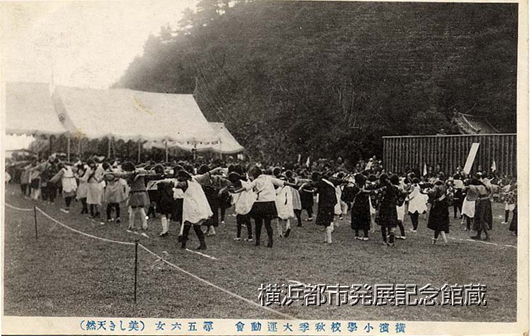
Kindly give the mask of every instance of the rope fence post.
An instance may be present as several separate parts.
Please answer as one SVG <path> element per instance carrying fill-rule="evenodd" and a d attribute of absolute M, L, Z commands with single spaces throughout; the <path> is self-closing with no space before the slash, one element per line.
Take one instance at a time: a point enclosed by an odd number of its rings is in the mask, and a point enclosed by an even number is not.
<path fill-rule="evenodd" d="M 135 305 L 137 301 L 137 284 L 138 266 L 138 248 L 139 242 L 137 239 L 135 242 L 135 258 L 134 277 L 134 301 Z"/>
<path fill-rule="evenodd" d="M 37 221 L 37 208 L 38 207 L 34 206 L 34 219 L 35 235 L 35 239 L 38 240 L 38 231 L 37 224 L 38 226 Z"/>

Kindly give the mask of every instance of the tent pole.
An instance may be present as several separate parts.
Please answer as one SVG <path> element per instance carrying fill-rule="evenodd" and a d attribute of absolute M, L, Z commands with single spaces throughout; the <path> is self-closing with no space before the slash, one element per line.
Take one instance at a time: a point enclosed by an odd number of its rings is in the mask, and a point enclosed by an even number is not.
<path fill-rule="evenodd" d="M 138 140 L 138 163 L 140 163 L 141 155 L 141 142 L 142 141 Z"/>
<path fill-rule="evenodd" d="M 53 144 L 52 137 L 54 136 L 51 136 L 53 135 L 49 136 L 49 155 L 50 157 L 53 152 L 52 149 Z"/>
<path fill-rule="evenodd" d="M 108 151 L 107 160 L 110 159 L 111 153 L 111 137 L 108 137 Z"/>
<path fill-rule="evenodd" d="M 166 139 L 165 144 L 165 162 L 167 163 L 169 161 L 168 152 L 168 143 Z"/>
<path fill-rule="evenodd" d="M 112 137 L 111 140 L 112 140 L 111 143 L 111 151 L 113 155 L 115 161 L 116 159 L 116 152 L 114 142 L 114 137 Z"/>
<path fill-rule="evenodd" d="M 70 135 L 68 135 L 67 140 L 67 161 L 70 162 L 71 158 L 71 139 Z"/>

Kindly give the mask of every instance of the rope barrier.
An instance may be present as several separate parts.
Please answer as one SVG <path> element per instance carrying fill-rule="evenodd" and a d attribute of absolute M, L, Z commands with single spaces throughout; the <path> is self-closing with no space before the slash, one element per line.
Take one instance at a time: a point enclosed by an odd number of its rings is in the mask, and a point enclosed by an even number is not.
<path fill-rule="evenodd" d="M 26 212 L 34 211 L 34 209 L 32 208 L 21 208 L 11 205 L 7 203 L 5 203 L 5 206 L 8 208 L 10 208 L 14 210 Z"/>
<path fill-rule="evenodd" d="M 7 206 L 20 211 L 32 211 L 36 210 L 44 216 L 55 223 L 69 230 L 87 237 L 107 242 L 118 244 L 131 246 L 132 244 L 140 247 L 150 254 L 157 258 L 156 262 L 162 261 L 177 270 L 208 285 L 221 291 L 233 297 L 270 312 L 292 320 L 297 319 L 294 317 L 277 311 L 273 309 L 259 304 L 234 293 L 228 290 L 218 286 L 189 272 L 170 262 L 165 259 L 166 256 L 161 256 L 153 252 L 143 245 L 138 243 L 126 242 L 109 239 L 96 236 L 80 231 L 60 222 L 49 215 L 37 206 L 35 209 L 25 209 L 12 206 L 6 203 Z"/>
<path fill-rule="evenodd" d="M 36 208 L 37 210 L 51 220 L 64 227 L 68 229 L 81 234 L 92 238 L 114 243 L 125 245 L 135 245 L 131 242 L 127 242 L 117 241 L 105 238 L 94 236 L 72 228 L 64 224 L 59 222 L 50 216 L 37 206 Z M 502 247 L 517 248 L 517 246 L 507 244 L 503 245 L 489 242 L 477 241 L 469 239 L 464 239 L 452 237 L 447 238 L 454 240 L 465 241 L 475 243 L 481 243 L 494 246 Z M 8 203 L 4 203 L 6 207 L 15 210 L 25 212 L 30 212 L 35 210 L 32 208 L 22 208 L 14 206 Z M 206 255 L 199 252 L 193 251 L 187 249 L 187 251 L 194 253 L 199 254 L 213 260 L 218 260 L 217 258 Z"/>
<path fill-rule="evenodd" d="M 212 256 L 196 251 L 190 250 L 191 249 L 186 249 L 187 252 L 189 252 L 197 254 L 210 259 L 213 260 L 218 260 L 218 259 Z"/>
<path fill-rule="evenodd" d="M 135 245 L 135 243 L 131 242 L 126 242 L 109 239 L 96 236 L 77 230 L 69 226 L 62 223 L 50 216 L 42 210 L 40 208 L 36 207 L 37 211 L 52 221 L 67 229 L 77 233 L 91 238 L 96 239 L 107 242 L 112 243 L 124 245 Z"/>
<path fill-rule="evenodd" d="M 138 245 L 147 252 L 158 258 L 163 262 L 176 269 L 186 274 L 191 277 L 196 279 L 204 283 L 225 293 L 233 297 L 255 306 L 281 316 L 288 319 L 295 320 L 296 318 L 273 309 L 259 304 L 243 297 L 228 290 L 218 286 L 189 272 L 170 262 L 166 260 L 162 257 L 153 252 L 141 244 Z"/>
<path fill-rule="evenodd" d="M 5 203 L 6 207 L 16 210 L 27 212 L 36 210 L 53 222 L 69 230 L 90 238 L 112 243 L 131 246 L 135 245 L 140 247 L 150 254 L 157 258 L 156 262 L 162 261 L 171 267 L 189 276 L 202 282 L 207 285 L 217 289 L 235 298 L 243 301 L 249 304 L 268 311 L 275 314 L 291 320 L 296 320 L 296 318 L 287 314 L 280 312 L 268 307 L 259 304 L 212 283 L 198 276 L 193 274 L 170 262 L 165 259 L 165 256 L 161 256 L 153 252 L 143 245 L 138 243 L 119 241 L 96 236 L 80 231 L 60 222 L 49 215 L 37 206 L 33 209 L 21 208 Z M 501 245 L 490 243 L 492 245 L 516 248 L 514 245 Z M 450 237 L 450 239 L 459 240 L 464 240 L 456 238 Z"/>

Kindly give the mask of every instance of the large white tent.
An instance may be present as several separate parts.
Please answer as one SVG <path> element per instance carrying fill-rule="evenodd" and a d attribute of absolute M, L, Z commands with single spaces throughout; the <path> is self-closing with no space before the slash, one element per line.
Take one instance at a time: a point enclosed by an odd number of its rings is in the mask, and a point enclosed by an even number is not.
<path fill-rule="evenodd" d="M 27 135 L 57 135 L 67 132 L 58 119 L 50 93 L 49 85 L 45 83 L 35 83 L 7 82 L 6 87 L 6 134 Z"/>
<path fill-rule="evenodd" d="M 6 88 L 7 121 L 6 126 L 7 134 L 39 134 L 54 135 L 67 133 L 70 137 L 83 138 L 103 138 L 141 141 L 147 141 L 150 147 L 168 148 L 177 147 L 185 150 L 212 151 L 219 153 L 231 154 L 241 152 L 243 148 L 230 133 L 222 123 L 208 123 L 192 94 L 171 94 L 144 92 L 125 89 L 115 89 L 103 90 L 58 86 L 54 87 L 44 83 L 7 83 Z"/>
<path fill-rule="evenodd" d="M 213 144 L 219 141 L 191 94 L 170 94 L 154 93 L 121 89 L 100 90 L 75 88 L 56 86 L 53 96 L 59 119 L 70 133 L 85 137 L 94 138 L 111 137 L 117 139 L 134 140 L 171 141 L 184 144 L 198 142 Z"/>

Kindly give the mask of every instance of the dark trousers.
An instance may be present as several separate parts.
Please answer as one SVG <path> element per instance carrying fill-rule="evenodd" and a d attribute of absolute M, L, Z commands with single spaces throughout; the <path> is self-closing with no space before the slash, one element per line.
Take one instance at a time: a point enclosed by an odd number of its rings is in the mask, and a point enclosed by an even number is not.
<path fill-rule="evenodd" d="M 94 204 L 90 204 L 90 213 L 91 217 L 95 218 L 99 217 L 100 213 L 99 210 L 98 205 Z"/>
<path fill-rule="evenodd" d="M 388 243 L 393 244 L 395 239 L 395 235 L 394 234 L 391 230 L 384 225 L 381 225 L 381 231 L 383 240 L 386 244 L 387 240 L 387 229 L 389 234 L 388 239 Z"/>
<path fill-rule="evenodd" d="M 213 214 L 209 219 L 205 221 L 202 225 L 206 226 L 209 230 L 210 226 L 212 226 L 217 227 L 219 222 L 219 208 L 217 207 L 211 207 L 212 212 Z"/>
<path fill-rule="evenodd" d="M 405 236 L 405 229 L 403 223 L 403 221 L 398 221 L 398 226 L 400 230 L 401 236 Z"/>
<path fill-rule="evenodd" d="M 65 197 L 65 202 L 66 208 L 69 208 L 71 204 L 73 197 L 74 196 L 69 196 Z"/>
<path fill-rule="evenodd" d="M 458 201 L 460 200 L 455 200 L 454 203 L 453 208 L 454 206 L 454 218 L 457 218 L 457 213 L 460 213 L 461 215 L 462 207 L 462 202 Z"/>
<path fill-rule="evenodd" d="M 465 216 L 466 218 L 466 227 L 468 231 L 471 230 L 471 226 L 473 219 L 467 216 Z"/>
<path fill-rule="evenodd" d="M 363 229 L 364 237 L 368 237 L 369 231 L 369 229 Z M 359 229 L 355 229 L 355 236 L 358 237 L 359 235 Z"/>
<path fill-rule="evenodd" d="M 116 212 L 116 218 L 120 218 L 120 204 L 118 203 L 109 203 L 108 202 L 106 211 L 107 217 L 107 219 L 111 219 L 112 209 L 114 208 Z"/>
<path fill-rule="evenodd" d="M 53 202 L 54 202 L 55 198 L 56 198 L 57 190 L 56 186 L 50 183 L 49 183 L 45 186 L 47 187 L 42 187 L 41 190 L 42 200 Z"/>
<path fill-rule="evenodd" d="M 80 198 L 79 200 L 81 201 L 82 205 L 82 209 L 81 214 L 88 214 L 87 199 L 85 198 Z"/>
<path fill-rule="evenodd" d="M 273 242 L 273 230 L 271 224 L 271 220 L 269 219 L 255 218 L 255 233 L 256 241 L 255 245 L 258 246 L 260 245 L 261 229 L 263 225 L 263 221 L 265 223 L 265 227 L 268 237 L 268 246 L 272 248 Z"/>
<path fill-rule="evenodd" d="M 156 218 L 155 205 L 151 203 L 149 207 L 148 211 L 146 215 L 149 217 Z"/>
<path fill-rule="evenodd" d="M 248 238 L 252 240 L 252 231 L 250 214 L 244 215 L 239 215 L 239 213 L 236 217 L 237 229 L 237 237 L 239 238 L 241 237 L 241 233 L 242 225 L 245 225 L 247 228 Z"/>
<path fill-rule="evenodd" d="M 223 206 L 220 207 L 221 222 L 224 222 L 225 220 L 225 216 L 226 210 L 227 208 Z"/>
<path fill-rule="evenodd" d="M 298 226 L 302 226 L 302 221 L 301 216 L 302 210 L 294 210 L 295 215 L 297 219 L 298 225 Z"/>
<path fill-rule="evenodd" d="M 417 230 L 418 228 L 419 213 L 417 212 L 413 213 L 409 213 L 411 218 L 411 221 L 413 226 L 413 230 Z"/>
<path fill-rule="evenodd" d="M 48 184 L 48 188 L 49 198 L 50 202 L 54 202 L 55 199 L 57 195 L 57 186 L 56 188 L 55 184 Z"/>
<path fill-rule="evenodd" d="M 307 207 L 301 210 L 306 210 L 308 215 L 308 218 L 312 218 L 313 216 L 312 207 Z"/>
<path fill-rule="evenodd" d="M 22 184 L 20 185 L 22 193 L 24 196 L 28 194 L 29 194 L 29 188 L 27 188 L 28 186 L 28 184 Z"/>
<path fill-rule="evenodd" d="M 188 240 L 189 234 L 191 227 L 192 226 L 200 242 L 200 247 L 206 248 L 205 237 L 200 225 L 197 225 L 185 224 L 184 227 L 182 239 L 182 243 L 181 247 L 184 248 L 186 247 L 186 243 Z"/>

